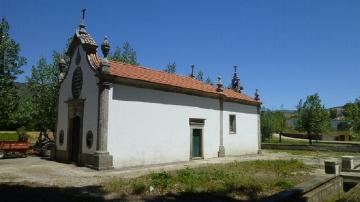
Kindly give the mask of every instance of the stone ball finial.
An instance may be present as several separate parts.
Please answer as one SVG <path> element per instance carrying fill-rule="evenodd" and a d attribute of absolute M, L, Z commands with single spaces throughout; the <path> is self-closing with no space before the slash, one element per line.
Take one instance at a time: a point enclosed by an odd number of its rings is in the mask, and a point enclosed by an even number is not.
<path fill-rule="evenodd" d="M 222 78 L 219 76 L 218 75 L 218 80 L 216 86 L 217 84 L 217 89 L 215 89 L 219 92 L 223 92 L 224 88 L 223 87 Z"/>
<path fill-rule="evenodd" d="M 256 101 L 260 101 L 260 96 L 259 91 L 260 90 L 256 89 L 255 94 L 255 99 Z"/>
<path fill-rule="evenodd" d="M 58 64 L 59 70 L 61 73 L 64 72 L 66 64 L 65 60 L 62 58 L 58 61 L 60 62 Z"/>
<path fill-rule="evenodd" d="M 104 40 L 101 45 L 101 48 L 104 58 L 107 58 L 108 55 L 110 50 L 110 46 L 107 36 L 106 37 L 105 35 Z"/>

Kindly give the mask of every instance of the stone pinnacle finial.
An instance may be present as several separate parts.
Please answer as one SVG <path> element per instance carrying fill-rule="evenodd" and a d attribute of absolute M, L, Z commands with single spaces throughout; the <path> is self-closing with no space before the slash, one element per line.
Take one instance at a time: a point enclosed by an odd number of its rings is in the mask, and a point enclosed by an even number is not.
<path fill-rule="evenodd" d="M 237 65 L 234 65 L 234 73 L 231 83 L 231 87 L 234 91 L 242 93 L 241 92 L 242 89 L 240 85 L 240 80 L 238 75 L 237 72 Z"/>
<path fill-rule="evenodd" d="M 62 57 L 59 61 L 58 66 L 59 66 L 59 70 L 60 72 L 64 72 L 66 63 L 65 62 L 65 61 Z"/>
<path fill-rule="evenodd" d="M 194 69 L 195 65 L 193 64 L 192 63 L 191 68 L 192 70 L 190 76 L 191 78 L 195 78 L 194 71 Z"/>
<path fill-rule="evenodd" d="M 65 71 L 66 63 L 64 59 L 62 57 L 59 61 L 58 65 L 59 71 L 59 75 L 58 80 L 60 84 L 64 79 L 65 75 Z"/>
<path fill-rule="evenodd" d="M 82 33 L 86 33 L 85 26 L 86 28 L 85 23 L 85 15 L 86 9 L 85 8 L 81 10 L 82 14 L 81 23 L 80 21 L 79 29 L 80 27 L 79 32 Z"/>
<path fill-rule="evenodd" d="M 107 58 L 108 55 L 110 50 L 110 46 L 107 36 L 105 36 L 104 39 L 103 43 L 101 44 L 101 48 L 104 58 Z"/>
<path fill-rule="evenodd" d="M 109 63 L 107 57 L 109 53 L 110 49 L 110 46 L 107 36 L 105 36 L 104 39 L 103 43 L 101 45 L 101 49 L 104 57 L 101 62 L 101 72 L 105 74 L 109 73 L 110 72 L 110 68 Z"/>
<path fill-rule="evenodd" d="M 215 89 L 219 92 L 223 92 L 224 88 L 223 90 L 223 84 L 221 78 L 221 76 L 218 76 L 218 80 L 216 86 L 217 84 L 217 89 Z"/>
<path fill-rule="evenodd" d="M 257 101 L 260 101 L 260 96 L 259 91 L 260 90 L 256 89 L 255 94 L 255 98 L 253 98 Z"/>

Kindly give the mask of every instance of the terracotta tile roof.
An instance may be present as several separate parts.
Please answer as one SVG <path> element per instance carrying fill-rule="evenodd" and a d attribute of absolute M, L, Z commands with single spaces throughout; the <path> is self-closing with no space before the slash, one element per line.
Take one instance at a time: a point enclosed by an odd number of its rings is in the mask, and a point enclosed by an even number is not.
<path fill-rule="evenodd" d="M 81 33 L 77 32 L 77 35 L 80 40 L 81 40 L 82 44 L 89 44 L 95 46 L 97 46 L 96 42 L 94 40 L 90 35 L 90 34 L 85 33 Z"/>
<path fill-rule="evenodd" d="M 209 85 L 192 78 L 186 76 L 182 76 L 152 69 L 139 66 L 131 65 L 115 61 L 109 61 L 110 67 L 110 74 L 114 76 L 130 79 L 143 81 L 158 84 L 181 88 L 183 89 L 197 91 L 214 95 L 221 94 L 216 91 L 216 86 Z M 243 94 L 243 93 L 236 92 L 231 89 L 224 89 L 223 93 L 224 97 L 230 99 L 253 105 L 258 105 L 261 103 L 252 98 Z M 89 58 L 98 67 L 101 61 L 94 55 Z"/>

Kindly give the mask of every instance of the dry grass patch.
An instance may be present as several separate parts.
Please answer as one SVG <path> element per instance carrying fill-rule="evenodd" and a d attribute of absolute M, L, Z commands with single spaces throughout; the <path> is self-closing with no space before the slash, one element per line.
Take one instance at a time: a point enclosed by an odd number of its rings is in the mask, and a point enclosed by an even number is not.
<path fill-rule="evenodd" d="M 286 160 L 264 161 L 256 160 L 258 161 L 240 162 L 236 162 L 219 165 L 213 165 L 196 168 L 188 168 L 176 171 L 168 172 L 163 171 L 132 179 L 127 179 L 115 178 L 103 184 L 103 190 L 107 192 L 116 192 L 122 195 L 128 196 L 135 195 L 141 195 L 145 197 L 153 197 L 162 196 L 170 194 L 200 194 L 205 193 L 220 196 L 249 200 L 262 198 L 291 187 L 309 178 L 309 174 L 312 168 L 297 160 Z"/>

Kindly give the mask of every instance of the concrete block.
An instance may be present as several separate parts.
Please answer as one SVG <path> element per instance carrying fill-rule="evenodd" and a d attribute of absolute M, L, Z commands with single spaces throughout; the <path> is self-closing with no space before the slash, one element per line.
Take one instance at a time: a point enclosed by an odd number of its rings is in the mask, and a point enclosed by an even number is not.
<path fill-rule="evenodd" d="M 325 173 L 328 174 L 332 174 L 339 175 L 339 165 L 335 164 L 337 163 L 333 161 L 327 161 L 323 162 L 325 163 Z"/>
<path fill-rule="evenodd" d="M 341 158 L 341 162 L 342 170 L 350 170 L 354 169 L 354 157 L 352 156 L 342 156 Z"/>

